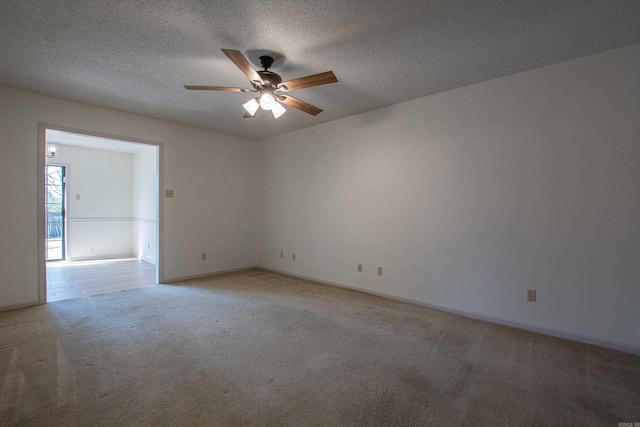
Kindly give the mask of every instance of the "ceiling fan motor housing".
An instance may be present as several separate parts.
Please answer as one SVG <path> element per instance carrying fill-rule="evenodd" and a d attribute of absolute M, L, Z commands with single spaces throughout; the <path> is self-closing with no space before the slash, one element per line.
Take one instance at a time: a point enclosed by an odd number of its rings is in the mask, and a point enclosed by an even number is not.
<path fill-rule="evenodd" d="M 259 57 L 259 61 L 261 65 L 264 69 L 263 71 L 256 71 L 260 76 L 264 82 L 264 85 L 253 81 L 251 82 L 255 89 L 259 90 L 262 89 L 276 89 L 278 85 L 282 82 L 282 78 L 279 75 L 267 70 L 273 65 L 274 59 L 270 56 L 264 55 Z"/>
<path fill-rule="evenodd" d="M 259 85 L 261 84 L 251 81 L 254 88 L 258 89 L 266 87 L 272 87 L 274 90 L 282 81 L 282 77 L 277 74 L 270 71 L 257 71 L 257 72 L 265 83 L 264 85 Z"/>

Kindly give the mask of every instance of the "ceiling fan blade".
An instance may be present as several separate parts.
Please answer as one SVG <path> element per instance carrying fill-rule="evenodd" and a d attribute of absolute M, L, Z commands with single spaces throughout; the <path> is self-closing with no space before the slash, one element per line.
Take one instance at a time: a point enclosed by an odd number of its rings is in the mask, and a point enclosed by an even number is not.
<path fill-rule="evenodd" d="M 257 81 L 263 84 L 264 82 L 260 76 L 257 72 L 251 65 L 245 57 L 240 51 L 234 50 L 225 49 L 221 49 L 234 64 L 252 81 Z"/>
<path fill-rule="evenodd" d="M 307 103 L 300 100 L 287 95 L 278 96 L 278 100 L 283 103 L 289 106 L 293 107 L 309 114 L 315 116 L 322 112 L 323 110 L 319 108 Z"/>
<path fill-rule="evenodd" d="M 282 85 L 286 86 L 289 91 L 321 85 L 338 82 L 337 78 L 331 70 L 327 72 L 321 73 L 288 81 L 282 83 Z"/>
<path fill-rule="evenodd" d="M 229 87 L 206 86 L 202 86 L 184 85 L 185 89 L 190 90 L 218 91 L 239 92 L 249 92 L 250 90 L 245 88 Z"/>

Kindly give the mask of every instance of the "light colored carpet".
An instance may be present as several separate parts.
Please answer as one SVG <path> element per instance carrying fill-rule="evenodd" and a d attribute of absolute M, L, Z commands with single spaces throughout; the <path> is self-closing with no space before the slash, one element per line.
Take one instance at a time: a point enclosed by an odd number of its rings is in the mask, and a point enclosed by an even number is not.
<path fill-rule="evenodd" d="M 0 425 L 213 426 L 329 426 L 570 425 L 617 426 L 619 422 L 640 422 L 640 357 L 509 328 L 433 310 L 260 270 L 253 270 L 168 285 L 159 285 L 0 313 Z"/>

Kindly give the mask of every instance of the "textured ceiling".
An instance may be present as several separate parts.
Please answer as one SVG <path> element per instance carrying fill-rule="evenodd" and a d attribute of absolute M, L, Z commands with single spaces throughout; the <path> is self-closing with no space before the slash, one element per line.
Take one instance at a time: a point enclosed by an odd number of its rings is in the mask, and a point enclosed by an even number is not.
<path fill-rule="evenodd" d="M 640 0 L 456 0 L 448 1 L 356 0 L 286 1 L 238 0 L 222 1 L 200 0 L 167 1 L 155 0 L 0 0 L 0 84 L 201 127 L 248 138 L 260 139 L 412 99 L 629 44 L 640 42 Z M 270 52 L 276 59 L 272 70 L 287 80 L 333 69 L 339 83 L 293 91 L 292 95 L 325 110 L 315 118 L 292 108 L 278 120 L 265 113 L 254 119 L 242 119 L 242 104 L 253 96 L 249 93 L 185 91 L 184 84 L 250 87 L 246 78 L 219 49 L 239 49 L 258 69 L 257 56 Z"/>

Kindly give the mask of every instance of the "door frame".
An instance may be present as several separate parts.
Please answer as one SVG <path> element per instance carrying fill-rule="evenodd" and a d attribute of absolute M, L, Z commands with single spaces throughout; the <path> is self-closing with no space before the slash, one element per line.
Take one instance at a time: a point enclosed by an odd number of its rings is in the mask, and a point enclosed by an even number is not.
<path fill-rule="evenodd" d="M 106 138 L 139 144 L 143 144 L 157 147 L 156 164 L 156 237 L 157 241 L 156 252 L 156 283 L 162 283 L 164 279 L 164 229 L 163 224 L 164 212 L 164 201 L 161 195 L 164 178 L 164 143 L 157 141 L 153 141 L 71 127 L 39 122 L 38 127 L 37 170 L 38 177 L 37 182 L 37 223 L 38 245 L 38 303 L 43 304 L 47 303 L 46 280 L 45 226 L 45 190 L 44 186 L 46 157 L 46 133 L 48 129 L 96 137 Z"/>

